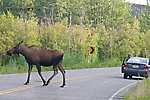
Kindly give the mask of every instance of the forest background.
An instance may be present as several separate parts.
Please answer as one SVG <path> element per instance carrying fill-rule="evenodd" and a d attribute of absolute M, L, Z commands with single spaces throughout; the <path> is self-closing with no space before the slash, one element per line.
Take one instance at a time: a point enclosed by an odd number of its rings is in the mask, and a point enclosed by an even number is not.
<path fill-rule="evenodd" d="M 57 49 L 61 51 L 65 54 L 63 62 L 64 69 L 71 68 L 69 69 L 80 68 L 114 66 L 121 66 L 121 60 L 129 54 L 133 56 L 149 57 L 150 49 L 150 7 L 148 4 L 144 6 L 136 7 L 133 4 L 127 3 L 121 0 L 0 0 L 0 69 L 1 73 L 13 73 L 13 70 L 28 69 L 23 67 L 27 65 L 23 56 L 16 56 L 10 57 L 6 55 L 6 51 L 14 46 L 22 40 L 24 41 L 23 45 L 27 46 L 36 45 L 44 49 Z M 93 62 L 91 65 L 91 54 L 89 54 L 89 47 L 95 47 L 95 52 L 93 55 Z"/>

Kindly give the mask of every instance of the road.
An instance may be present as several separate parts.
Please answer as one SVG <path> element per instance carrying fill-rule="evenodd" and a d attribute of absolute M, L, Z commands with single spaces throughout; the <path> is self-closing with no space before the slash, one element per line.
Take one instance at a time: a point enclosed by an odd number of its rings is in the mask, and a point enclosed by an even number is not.
<path fill-rule="evenodd" d="M 63 89 L 58 86 L 62 85 L 62 77 L 60 71 L 58 75 L 54 77 L 54 78 L 48 86 L 42 86 L 42 83 L 40 78 L 37 72 L 32 72 L 30 82 L 27 86 L 23 85 L 26 80 L 27 77 L 27 73 L 19 74 L 0 75 L 0 100 L 118 100 L 122 98 L 123 100 L 123 94 L 136 84 L 138 81 L 142 81 L 137 78 L 129 79 L 123 79 L 123 76 L 121 72 L 120 74 L 120 67 L 114 67 L 110 68 L 95 68 L 89 69 L 71 70 L 67 70 L 66 73 L 66 85 Z M 43 77 L 47 80 L 51 75 L 52 75 L 53 71 L 48 71 L 50 72 L 42 72 Z"/>

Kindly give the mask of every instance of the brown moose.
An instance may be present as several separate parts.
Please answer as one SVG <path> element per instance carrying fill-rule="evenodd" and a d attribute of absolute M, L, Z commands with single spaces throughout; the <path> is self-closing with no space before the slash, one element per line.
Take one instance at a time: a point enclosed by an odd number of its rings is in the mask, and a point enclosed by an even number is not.
<path fill-rule="evenodd" d="M 57 50 L 43 50 L 37 46 L 34 45 L 32 46 L 27 47 L 20 44 L 24 41 L 20 41 L 19 44 L 18 44 L 13 48 L 7 51 L 7 55 L 18 54 L 22 54 L 25 58 L 29 66 L 28 72 L 28 76 L 27 81 L 23 84 L 27 85 L 29 82 L 30 76 L 32 69 L 33 65 L 37 65 L 36 66 L 38 70 L 38 72 L 43 82 L 43 86 L 47 86 L 53 77 L 58 73 L 58 69 L 57 69 L 58 67 L 61 72 L 63 76 L 63 85 L 60 87 L 64 87 L 65 85 L 65 71 L 62 66 L 63 53 Z M 50 66 L 53 65 L 54 74 L 49 78 L 47 82 L 46 82 L 42 76 L 41 71 L 41 66 Z"/>

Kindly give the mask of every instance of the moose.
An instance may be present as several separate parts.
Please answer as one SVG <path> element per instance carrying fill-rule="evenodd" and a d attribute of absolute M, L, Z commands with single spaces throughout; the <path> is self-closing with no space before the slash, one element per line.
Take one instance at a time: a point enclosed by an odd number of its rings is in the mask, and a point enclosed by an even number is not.
<path fill-rule="evenodd" d="M 50 82 L 53 77 L 58 73 L 58 68 L 62 74 L 63 78 L 63 85 L 59 87 L 64 87 L 65 85 L 65 71 L 63 67 L 62 66 L 63 55 L 64 55 L 63 53 L 57 50 L 43 50 L 39 47 L 35 45 L 29 46 L 28 47 L 26 46 L 21 45 L 23 42 L 23 40 L 21 41 L 13 48 L 7 51 L 7 55 L 11 56 L 13 54 L 22 54 L 25 58 L 29 66 L 28 73 L 27 81 L 23 84 L 26 85 L 29 83 L 31 71 L 32 71 L 33 65 L 37 65 L 36 66 L 38 70 L 38 73 L 41 78 L 43 82 L 43 86 L 47 86 Z M 53 74 L 48 80 L 47 83 L 44 79 L 41 73 L 41 66 L 53 66 L 54 73 Z"/>

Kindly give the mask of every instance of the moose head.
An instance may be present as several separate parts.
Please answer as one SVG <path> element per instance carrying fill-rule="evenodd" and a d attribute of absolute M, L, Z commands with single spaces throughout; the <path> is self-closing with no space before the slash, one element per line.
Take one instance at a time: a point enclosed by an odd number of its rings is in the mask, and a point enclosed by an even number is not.
<path fill-rule="evenodd" d="M 24 43 L 23 42 L 23 40 L 21 41 L 13 48 L 7 51 L 7 55 L 11 55 L 10 56 L 13 54 L 19 54 L 20 44 Z"/>

